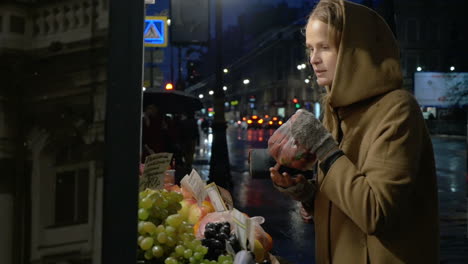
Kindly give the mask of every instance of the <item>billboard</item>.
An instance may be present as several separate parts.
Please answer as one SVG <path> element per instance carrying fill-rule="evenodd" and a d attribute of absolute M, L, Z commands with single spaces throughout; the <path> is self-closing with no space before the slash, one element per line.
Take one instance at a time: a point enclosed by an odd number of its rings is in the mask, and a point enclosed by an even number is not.
<path fill-rule="evenodd" d="M 171 43 L 176 45 L 187 44 L 204 44 L 208 42 L 210 37 L 209 26 L 210 16 L 209 9 L 210 11 L 209 0 L 171 0 L 171 6 L 170 10 L 171 14 L 171 24 L 170 28 L 171 32 Z"/>
<path fill-rule="evenodd" d="M 429 72 L 416 72 L 414 78 L 414 93 L 416 98 L 420 105 L 425 106 L 448 107 L 460 107 L 468 105 L 468 72 L 459 73 Z"/>

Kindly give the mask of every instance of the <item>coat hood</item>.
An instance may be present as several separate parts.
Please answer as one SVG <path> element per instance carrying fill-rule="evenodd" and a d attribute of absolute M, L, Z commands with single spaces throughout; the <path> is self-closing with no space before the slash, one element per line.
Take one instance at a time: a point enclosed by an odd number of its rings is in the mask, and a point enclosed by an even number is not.
<path fill-rule="evenodd" d="M 357 102 L 401 88 L 402 82 L 402 77 L 399 59 L 399 50 L 397 42 L 391 30 L 382 17 L 372 10 L 364 6 L 343 0 L 344 9 L 343 30 L 338 53 L 337 66 L 331 90 L 328 97 L 330 106 L 334 108 L 339 107 L 347 106 Z"/>

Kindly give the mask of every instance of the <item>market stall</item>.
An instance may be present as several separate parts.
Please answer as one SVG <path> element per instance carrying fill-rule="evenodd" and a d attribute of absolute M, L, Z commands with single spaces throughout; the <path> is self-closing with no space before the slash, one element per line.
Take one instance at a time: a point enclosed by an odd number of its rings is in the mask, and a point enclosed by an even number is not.
<path fill-rule="evenodd" d="M 206 184 L 195 170 L 184 176 L 179 185 L 175 184 L 173 172 L 170 168 L 172 153 L 156 153 L 147 157 L 140 179 L 140 186 L 138 220 L 138 249 L 139 263 L 162 263 L 166 264 L 187 263 L 217 263 L 221 264 L 240 263 L 244 264 L 253 263 L 281 263 L 269 253 L 273 246 L 273 239 L 260 225 L 266 220 L 260 216 L 249 216 L 236 209 L 230 193 L 214 183 Z"/>

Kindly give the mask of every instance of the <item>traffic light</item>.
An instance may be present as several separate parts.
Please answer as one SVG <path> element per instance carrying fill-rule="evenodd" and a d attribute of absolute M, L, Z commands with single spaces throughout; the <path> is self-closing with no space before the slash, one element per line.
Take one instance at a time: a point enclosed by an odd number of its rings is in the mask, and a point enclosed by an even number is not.
<path fill-rule="evenodd" d="M 292 101 L 292 102 L 294 105 L 296 109 L 297 109 L 301 108 L 301 104 L 300 104 L 298 99 L 297 98 L 293 98 Z"/>
<path fill-rule="evenodd" d="M 167 83 L 165 87 L 165 90 L 173 90 L 174 88 L 172 83 Z"/>
<path fill-rule="evenodd" d="M 199 72 L 199 61 L 189 60 L 187 62 L 187 82 L 192 85 L 200 81 L 201 77 L 200 73 Z"/>

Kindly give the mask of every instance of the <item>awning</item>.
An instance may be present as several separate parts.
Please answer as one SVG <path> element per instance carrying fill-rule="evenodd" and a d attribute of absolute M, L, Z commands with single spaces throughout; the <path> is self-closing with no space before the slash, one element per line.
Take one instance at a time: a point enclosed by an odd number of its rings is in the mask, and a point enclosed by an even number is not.
<path fill-rule="evenodd" d="M 155 91 L 145 91 L 143 95 L 143 109 L 147 106 L 151 104 L 155 105 L 159 108 L 161 112 L 171 113 L 175 113 L 194 112 L 203 108 L 203 105 L 200 99 L 181 91 L 171 90 L 173 91 L 160 90 Z"/>

